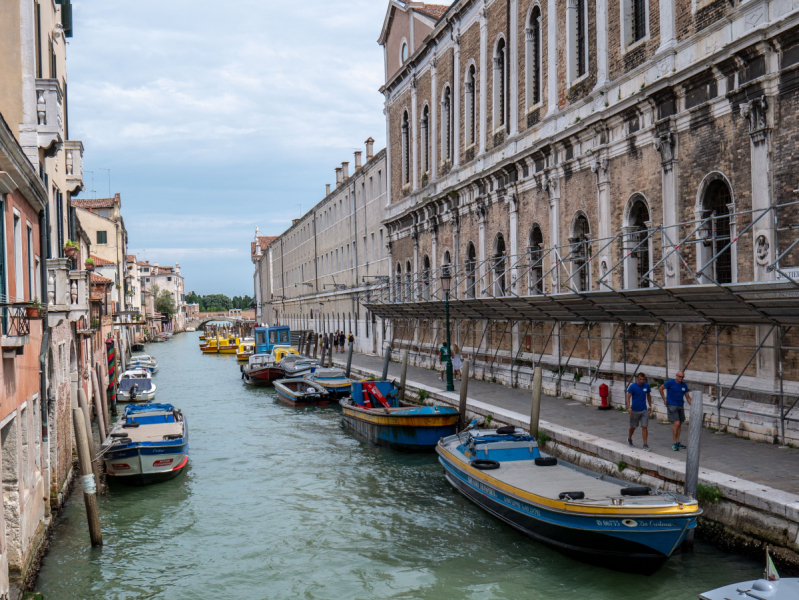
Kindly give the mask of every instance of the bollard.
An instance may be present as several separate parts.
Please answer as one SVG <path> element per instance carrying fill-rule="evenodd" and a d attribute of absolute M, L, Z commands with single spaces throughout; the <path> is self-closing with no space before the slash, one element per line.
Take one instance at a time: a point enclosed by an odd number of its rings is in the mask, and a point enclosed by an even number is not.
<path fill-rule="evenodd" d="M 345 377 L 349 378 L 350 377 L 352 362 L 354 343 L 350 342 L 348 345 L 348 352 L 347 363 L 345 373 Z"/>
<path fill-rule="evenodd" d="M 391 346 L 392 345 L 388 344 L 385 349 L 384 359 L 381 380 L 386 381 L 388 374 L 388 369 L 391 353 Z"/>
<path fill-rule="evenodd" d="M 96 486 L 99 494 L 100 488 L 100 481 L 99 477 L 100 473 L 99 465 L 94 459 L 97 454 L 91 424 L 91 414 L 87 396 L 83 387 L 78 387 L 78 399 L 79 407 L 84 416 L 84 420 L 87 433 L 87 442 L 92 459 L 91 465 L 96 482 Z M 100 427 L 98 417 L 98 428 Z"/>
<path fill-rule="evenodd" d="M 110 430 L 110 421 L 108 400 L 107 387 L 107 382 L 103 375 L 102 369 L 99 363 L 98 363 L 95 368 L 98 386 L 101 396 L 104 413 L 106 428 Z"/>
<path fill-rule="evenodd" d="M 104 415 L 101 403 L 100 402 L 99 394 L 95 393 L 93 395 L 94 402 L 94 406 L 98 428 L 98 431 L 101 443 L 104 443 L 107 437 L 107 433 L 104 422 Z M 95 387 L 95 392 L 97 391 Z M 87 400 L 88 403 L 88 397 Z"/>
<path fill-rule="evenodd" d="M 105 432 L 107 438 L 108 430 L 108 424 L 106 420 L 107 412 L 101 394 L 101 390 L 98 377 L 96 372 L 93 368 L 90 372 L 94 398 L 95 409 L 103 423 L 103 429 Z"/>
<path fill-rule="evenodd" d="M 400 402 L 404 401 L 405 397 L 405 393 L 407 373 L 408 364 L 409 356 L 409 351 L 410 350 L 406 349 L 403 354 L 401 371 L 399 392 L 398 393 L 398 401 Z"/>
<path fill-rule="evenodd" d="M 538 434 L 540 418 L 540 409 L 542 389 L 542 369 L 540 366 L 535 368 L 532 392 L 532 400 L 530 418 L 530 424 L 529 433 L 537 438 Z"/>
<path fill-rule="evenodd" d="M 317 334 L 313 334 L 313 359 L 317 359 L 318 354 L 319 342 L 319 335 Z"/>
<path fill-rule="evenodd" d="M 703 418 L 703 390 L 690 391 L 692 401 L 690 406 L 689 421 L 689 437 L 687 447 L 687 454 L 684 493 L 692 498 L 696 498 L 699 477 L 700 443 Z M 690 529 L 687 533 L 682 549 L 690 552 L 693 548 L 695 529 Z"/>
<path fill-rule="evenodd" d="M 98 511 L 96 494 L 97 484 L 92 468 L 92 462 L 85 425 L 84 412 L 79 408 L 74 408 L 72 412 L 81 477 L 91 543 L 94 546 L 102 546 L 103 544 Z"/>
<path fill-rule="evenodd" d="M 466 414 L 467 410 L 467 399 L 470 363 L 468 359 L 463 361 L 462 368 L 462 378 L 460 386 L 459 412 L 460 416 L 459 423 L 459 431 L 463 431 L 468 426 Z"/>

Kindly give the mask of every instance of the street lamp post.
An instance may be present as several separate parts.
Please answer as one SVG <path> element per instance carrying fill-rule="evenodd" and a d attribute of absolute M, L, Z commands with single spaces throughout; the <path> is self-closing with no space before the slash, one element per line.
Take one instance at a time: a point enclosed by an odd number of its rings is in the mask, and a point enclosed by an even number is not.
<path fill-rule="evenodd" d="M 452 349 L 450 339 L 449 308 L 449 297 L 451 286 L 451 277 L 449 265 L 444 265 L 442 268 L 441 283 L 442 281 L 442 288 L 445 294 L 446 345 L 447 349 L 446 378 L 446 391 L 450 392 L 454 391 L 452 356 Z"/>

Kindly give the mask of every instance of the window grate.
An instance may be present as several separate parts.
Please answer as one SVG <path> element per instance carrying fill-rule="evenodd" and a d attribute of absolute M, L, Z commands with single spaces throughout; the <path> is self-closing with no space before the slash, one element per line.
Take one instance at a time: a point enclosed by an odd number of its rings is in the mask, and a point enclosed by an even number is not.
<path fill-rule="evenodd" d="M 636 42 L 644 38 L 646 34 L 646 13 L 645 0 L 632 0 L 633 18 L 633 42 Z"/>

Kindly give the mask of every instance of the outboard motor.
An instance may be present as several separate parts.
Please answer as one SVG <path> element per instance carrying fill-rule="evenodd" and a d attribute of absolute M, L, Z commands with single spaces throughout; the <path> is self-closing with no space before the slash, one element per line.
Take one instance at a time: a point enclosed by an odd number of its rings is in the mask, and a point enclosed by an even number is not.
<path fill-rule="evenodd" d="M 131 402 L 135 402 L 137 396 L 138 390 L 138 384 L 134 384 L 131 388 L 130 393 L 130 398 Z"/>

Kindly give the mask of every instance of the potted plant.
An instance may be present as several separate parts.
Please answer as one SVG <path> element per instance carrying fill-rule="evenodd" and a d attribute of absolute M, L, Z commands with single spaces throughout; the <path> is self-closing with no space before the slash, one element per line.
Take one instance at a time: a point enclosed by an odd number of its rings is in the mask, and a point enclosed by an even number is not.
<path fill-rule="evenodd" d="M 85 260 L 85 269 L 88 271 L 94 271 L 95 269 L 95 262 L 93 258 L 90 257 Z"/>
<path fill-rule="evenodd" d="M 72 241 L 73 240 L 68 239 L 62 248 L 66 257 L 69 258 L 73 258 L 78 254 L 79 250 L 77 243 Z"/>
<path fill-rule="evenodd" d="M 25 307 L 26 315 L 27 319 L 36 319 L 41 318 L 42 314 L 42 306 L 38 299 L 39 298 L 34 298 L 31 304 Z"/>
<path fill-rule="evenodd" d="M 91 329 L 99 329 L 100 327 L 100 323 L 99 319 L 95 318 L 92 318 L 90 324 Z"/>

